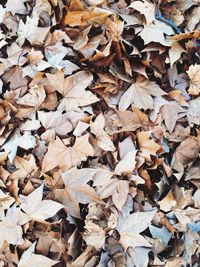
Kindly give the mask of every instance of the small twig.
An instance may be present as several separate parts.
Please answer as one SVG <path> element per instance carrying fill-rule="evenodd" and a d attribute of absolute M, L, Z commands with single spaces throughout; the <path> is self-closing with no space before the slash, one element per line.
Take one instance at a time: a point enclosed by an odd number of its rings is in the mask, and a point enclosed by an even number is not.
<path fill-rule="evenodd" d="M 161 13 L 159 9 L 158 9 L 156 14 L 155 17 L 156 19 L 165 23 L 174 29 L 174 30 L 176 34 L 180 34 L 181 32 L 181 31 L 173 21 L 169 19 L 164 18 Z"/>

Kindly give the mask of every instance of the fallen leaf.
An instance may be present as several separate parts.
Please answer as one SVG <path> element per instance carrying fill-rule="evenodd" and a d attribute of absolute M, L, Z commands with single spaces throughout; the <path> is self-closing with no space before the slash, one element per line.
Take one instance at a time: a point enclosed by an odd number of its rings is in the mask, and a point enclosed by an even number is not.
<path fill-rule="evenodd" d="M 19 267 L 26 267 L 30 266 L 35 267 L 49 267 L 53 266 L 59 262 L 59 261 L 52 260 L 47 257 L 44 256 L 39 254 L 34 254 L 35 246 L 36 246 L 36 242 L 34 242 L 22 255 L 18 264 Z"/>
<path fill-rule="evenodd" d="M 188 75 L 190 79 L 190 86 L 188 92 L 192 95 L 197 96 L 195 95 L 199 95 L 200 91 L 200 85 L 199 87 L 200 79 L 200 65 L 193 65 L 191 66 L 190 66 L 188 71 L 187 72 Z"/>
<path fill-rule="evenodd" d="M 51 141 L 48 147 L 48 149 L 47 153 L 46 153 L 42 163 L 42 172 L 46 172 L 58 166 L 60 167 L 62 171 L 66 171 L 67 170 L 74 166 L 77 166 L 81 164 L 81 161 L 86 161 L 88 156 L 94 156 L 94 152 L 93 148 L 89 142 L 88 139 L 89 135 L 87 133 L 86 135 L 79 137 L 77 137 L 75 142 L 73 146 L 66 147 L 62 141 L 57 136 L 56 140 Z"/>
<path fill-rule="evenodd" d="M 47 74 L 48 79 L 50 84 L 60 93 L 64 96 L 63 100 L 62 101 L 65 106 L 65 108 L 67 111 L 75 109 L 78 107 L 83 106 L 89 105 L 98 101 L 100 100 L 91 92 L 85 90 L 90 84 L 93 80 L 93 76 L 90 72 L 86 71 L 82 71 L 78 72 L 77 73 L 66 78 L 64 78 L 64 73 L 65 72 L 57 70 L 56 74 Z"/>
<path fill-rule="evenodd" d="M 129 247 L 136 247 L 140 246 L 151 247 L 151 243 L 150 245 L 143 236 L 139 234 L 139 233 L 144 231 L 150 224 L 156 212 L 156 210 L 152 210 L 154 211 L 144 212 L 136 212 L 132 214 L 131 214 L 127 217 L 122 217 L 124 216 L 120 214 L 118 222 L 117 229 L 120 235 L 120 239 L 119 241 L 123 246 L 126 250 Z M 125 219 L 126 220 L 126 224 L 124 224 Z"/>
<path fill-rule="evenodd" d="M 145 110 L 149 109 L 153 109 L 153 98 L 150 96 L 157 96 L 166 95 L 166 93 L 162 90 L 161 90 L 159 86 L 153 82 L 152 82 L 141 76 L 136 79 L 136 83 L 132 84 L 128 89 L 122 96 L 119 103 L 119 107 L 120 111 L 123 111 L 127 109 L 131 103 L 135 103 L 136 107 L 141 108 Z"/>
<path fill-rule="evenodd" d="M 31 220 L 42 222 L 49 218 L 54 216 L 58 211 L 64 207 L 63 205 L 57 202 L 50 200 L 42 200 L 43 194 L 43 190 L 44 184 L 40 186 L 27 196 L 21 195 L 20 196 L 21 202 L 20 207 L 26 215 L 26 216 L 23 221 L 23 225 Z"/>

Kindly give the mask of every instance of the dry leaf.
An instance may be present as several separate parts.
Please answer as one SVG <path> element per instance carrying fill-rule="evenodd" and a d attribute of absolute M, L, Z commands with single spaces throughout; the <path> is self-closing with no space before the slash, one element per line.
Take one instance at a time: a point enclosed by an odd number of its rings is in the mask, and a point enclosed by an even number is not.
<path fill-rule="evenodd" d="M 58 211 L 64 207 L 64 206 L 59 203 L 56 202 L 51 200 L 42 200 L 43 194 L 43 190 L 44 184 L 40 186 L 27 196 L 21 195 L 20 196 L 21 202 L 20 206 L 23 211 L 26 215 L 26 216 L 23 220 L 23 224 L 24 224 L 31 220 L 38 221 L 42 222 L 49 218 L 54 216 Z"/>
<path fill-rule="evenodd" d="M 46 172 L 58 166 L 60 167 L 62 171 L 65 171 L 69 169 L 74 166 L 77 166 L 81 164 L 81 161 L 86 161 L 88 156 L 93 156 L 94 154 L 94 150 L 88 140 L 89 135 L 87 134 L 81 137 L 77 137 L 75 142 L 73 146 L 66 147 L 62 141 L 57 136 L 56 140 L 50 142 L 47 153 L 46 153 L 42 163 L 42 172 Z"/>
<path fill-rule="evenodd" d="M 57 71 L 55 75 L 51 74 L 47 74 L 48 79 L 50 84 L 60 93 L 64 96 L 63 100 L 62 101 L 65 106 L 65 108 L 67 111 L 75 109 L 78 107 L 83 106 L 89 105 L 98 101 L 100 100 L 94 95 L 94 94 L 89 91 L 84 90 L 89 86 L 93 79 L 93 75 L 90 72 L 84 71 L 77 72 L 77 73 L 66 78 L 64 78 L 64 74 L 63 71 Z"/>
<path fill-rule="evenodd" d="M 132 84 L 128 89 L 122 96 L 119 103 L 119 108 L 122 112 L 123 111 L 127 109 L 131 103 L 133 103 L 139 108 L 141 108 L 145 110 L 149 109 L 153 109 L 153 100 L 152 96 L 157 96 L 166 95 L 166 93 L 162 90 L 161 90 L 159 86 L 153 82 L 152 82 L 141 76 L 137 78 L 136 83 Z"/>
<path fill-rule="evenodd" d="M 195 95 L 199 95 L 200 91 L 200 85 L 199 87 L 200 79 L 200 65 L 193 65 L 191 66 L 190 66 L 188 71 L 187 72 L 188 75 L 190 79 L 190 86 L 188 92 L 192 95 L 197 96 Z"/>

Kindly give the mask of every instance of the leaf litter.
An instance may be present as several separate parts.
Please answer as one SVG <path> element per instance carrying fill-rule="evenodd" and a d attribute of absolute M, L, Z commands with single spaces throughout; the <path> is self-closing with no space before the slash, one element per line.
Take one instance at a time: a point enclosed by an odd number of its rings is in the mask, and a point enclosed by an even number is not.
<path fill-rule="evenodd" d="M 40 267 L 45 266 L 70 267 L 131 267 L 164 266 L 168 267 L 199 266 L 200 200 L 200 129 L 200 26 L 199 22 L 200 1 L 145 0 L 2 0 L 0 6 L 0 202 L 0 266 Z"/>

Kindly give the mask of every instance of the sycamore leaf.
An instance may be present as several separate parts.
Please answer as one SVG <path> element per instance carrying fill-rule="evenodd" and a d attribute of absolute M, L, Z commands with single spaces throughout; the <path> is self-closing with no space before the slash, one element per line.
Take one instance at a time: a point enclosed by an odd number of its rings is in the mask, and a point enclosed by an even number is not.
<path fill-rule="evenodd" d="M 45 70 L 47 68 L 51 67 L 51 65 L 43 59 L 44 57 L 41 51 L 36 51 L 32 48 L 30 52 L 28 53 L 28 57 L 27 59 L 29 64 L 23 68 L 23 77 L 28 76 L 32 78 L 37 74 L 37 72 Z"/>
<path fill-rule="evenodd" d="M 23 20 L 20 20 L 18 30 L 18 36 L 17 41 L 21 47 L 24 43 L 26 39 L 27 40 L 33 45 L 42 45 L 48 33 L 50 28 L 46 28 L 38 27 L 38 23 L 39 19 L 37 15 L 33 17 L 32 18 L 28 16 L 26 18 L 26 23 L 24 24 Z M 39 35 L 38 33 L 39 31 Z"/>
<path fill-rule="evenodd" d="M 91 122 L 90 127 L 92 133 L 96 135 L 97 142 L 98 146 L 104 150 L 105 151 L 113 151 L 115 150 L 115 146 L 114 146 L 112 141 L 108 134 L 104 131 L 105 123 L 105 119 L 103 115 L 101 114 L 99 114 L 95 120 L 94 122 Z"/>
<path fill-rule="evenodd" d="M 145 44 L 147 44 L 151 42 L 157 42 L 165 46 L 171 46 L 171 41 L 166 39 L 165 36 L 166 35 L 174 35 L 174 32 L 172 28 L 163 22 L 156 20 L 155 19 L 154 23 L 147 25 L 145 25 L 143 30 L 140 32 L 139 36 L 143 39 Z"/>
<path fill-rule="evenodd" d="M 135 150 L 136 151 L 132 151 L 128 152 L 116 166 L 114 172 L 116 174 L 121 175 L 122 173 L 131 172 L 134 170 L 136 163 L 135 159 L 137 151 Z"/>
<path fill-rule="evenodd" d="M 70 76 L 66 78 L 64 78 L 64 72 L 61 70 L 57 70 L 56 74 L 47 74 L 48 79 L 50 84 L 60 93 L 64 96 L 63 100 L 62 101 L 65 106 L 65 108 L 67 111 L 75 109 L 78 107 L 89 105 L 98 101 L 100 100 L 92 93 L 92 92 L 84 90 L 90 85 L 93 79 L 93 75 L 88 71 L 80 71 L 75 74 Z"/>
<path fill-rule="evenodd" d="M 176 101 L 172 101 L 167 104 L 164 105 L 161 110 L 163 115 L 164 121 L 165 119 L 165 124 L 170 133 L 173 131 L 176 124 L 176 121 L 180 118 L 185 116 L 186 112 L 186 110 L 179 105 Z"/>
<path fill-rule="evenodd" d="M 0 248 L 5 240 L 6 241 L 10 244 L 17 245 L 21 245 L 25 242 L 24 241 L 22 237 L 23 232 L 19 222 L 22 218 L 23 217 L 23 213 L 21 212 L 20 208 L 17 208 L 16 205 L 14 205 L 10 208 L 9 208 L 5 217 L 0 223 Z"/>
<path fill-rule="evenodd" d="M 92 180 L 94 175 L 97 171 L 98 170 L 86 168 L 81 169 L 73 168 L 62 174 L 62 177 L 65 187 L 64 189 L 58 189 L 55 191 L 55 195 L 56 199 L 57 199 L 67 207 L 67 210 L 69 214 L 75 217 L 80 217 L 80 212 L 78 203 L 87 204 L 91 202 L 100 202 L 100 199 L 93 188 L 86 183 Z"/>
<path fill-rule="evenodd" d="M 46 97 L 46 94 L 43 86 L 41 85 L 33 87 L 25 94 L 25 95 L 17 100 L 17 103 L 23 105 L 33 107 L 37 109 L 42 104 Z"/>
<path fill-rule="evenodd" d="M 13 162 L 16 168 L 16 172 L 15 170 L 10 176 L 10 179 L 22 179 L 22 180 L 31 176 L 35 176 L 33 175 L 37 172 L 37 168 L 38 169 L 36 165 L 34 156 L 30 154 L 29 157 L 30 158 L 24 158 L 16 156 Z"/>
<path fill-rule="evenodd" d="M 185 166 L 196 159 L 200 150 L 200 147 L 198 138 L 193 136 L 190 136 L 179 145 L 176 150 L 172 159 L 172 167 L 179 172 L 183 172 Z"/>
<path fill-rule="evenodd" d="M 119 241 L 123 246 L 126 250 L 129 246 L 132 247 L 145 246 L 149 247 L 151 246 L 142 235 L 138 234 L 144 231 L 150 224 L 156 212 L 156 210 L 152 210 L 154 211 L 142 212 L 136 212 L 125 217 L 121 214 L 119 216 L 118 222 L 117 229 L 120 235 L 120 239 Z"/>
<path fill-rule="evenodd" d="M 15 131 L 15 132 L 11 137 L 2 147 L 2 149 L 4 149 L 8 154 L 8 158 L 12 163 L 15 157 L 17 152 L 17 148 L 20 147 L 26 150 L 30 149 L 35 147 L 36 143 L 35 138 L 30 132 L 25 132 L 22 136 L 19 131 Z"/>
<path fill-rule="evenodd" d="M 147 115 L 139 110 L 137 107 L 133 106 L 132 107 L 132 111 L 126 110 L 128 111 L 120 111 L 116 110 L 117 114 L 122 125 L 122 131 L 134 131 L 138 128 L 143 127 L 147 127 L 150 123 L 150 122 Z"/>
<path fill-rule="evenodd" d="M 122 112 L 123 111 L 127 109 L 131 103 L 133 103 L 139 108 L 141 108 L 145 110 L 149 109 L 153 109 L 153 98 L 150 96 L 157 96 L 166 95 L 166 93 L 162 90 L 160 88 L 155 82 L 150 81 L 144 77 L 140 76 L 141 77 L 138 77 L 135 83 L 131 85 L 128 89 L 122 96 L 119 103 L 119 108 Z"/>
<path fill-rule="evenodd" d="M 152 3 L 148 1 L 144 0 L 145 1 L 135 1 L 129 5 L 129 8 L 133 8 L 138 11 L 145 16 L 147 23 L 148 24 L 152 23 L 154 21 L 155 17 L 155 4 Z"/>
<path fill-rule="evenodd" d="M 198 64 L 190 66 L 188 71 L 187 72 L 188 75 L 190 79 L 190 84 L 188 92 L 192 95 L 197 96 L 195 95 L 199 95 L 200 91 L 200 65 L 196 65 Z"/>
<path fill-rule="evenodd" d="M 148 161 L 151 161 L 151 159 L 150 155 L 156 155 L 156 152 L 162 147 L 156 143 L 151 139 L 150 138 L 150 132 L 138 132 L 137 135 L 139 145 L 140 149 L 140 151 L 139 155 L 143 157 Z"/>
<path fill-rule="evenodd" d="M 43 133 L 43 138 L 44 140 L 44 135 L 48 141 L 48 136 L 50 136 L 54 139 L 56 135 L 60 136 L 61 137 L 66 137 L 68 133 L 72 131 L 73 130 L 73 126 L 72 125 L 68 119 L 68 116 L 65 112 L 63 115 L 62 111 L 49 111 L 51 112 L 38 111 L 38 118 L 40 121 L 42 125 L 46 130 L 44 134 Z"/>
<path fill-rule="evenodd" d="M 34 242 L 22 255 L 18 264 L 18 267 L 49 267 L 53 266 L 59 262 L 59 261 L 52 260 L 47 257 L 44 256 L 39 254 L 34 254 L 35 246 L 36 246 L 36 242 Z"/>
<path fill-rule="evenodd" d="M 24 5 L 24 2 L 26 2 L 26 0 L 8 0 L 6 4 L 6 10 L 7 12 L 11 12 L 14 16 L 17 12 L 17 14 L 26 14 L 27 11 Z"/>
<path fill-rule="evenodd" d="M 127 181 L 115 179 L 111 179 L 110 181 L 106 183 L 101 186 L 98 186 L 96 191 L 101 199 L 105 199 L 111 196 L 112 196 L 112 200 L 114 205 L 119 209 L 117 210 L 121 210 L 124 205 L 126 201 L 129 190 L 129 182 Z"/>
<path fill-rule="evenodd" d="M 64 207 L 63 205 L 57 202 L 50 200 L 42 200 L 43 194 L 43 190 L 44 184 L 40 186 L 27 196 L 21 195 L 20 196 L 21 202 L 20 206 L 23 211 L 25 212 L 26 216 L 26 217 L 22 223 L 26 223 L 31 220 L 42 222 L 49 218 L 54 216 L 58 211 Z"/>
<path fill-rule="evenodd" d="M 61 140 L 57 136 L 56 140 L 50 142 L 49 146 L 48 147 L 48 152 L 46 153 L 42 163 L 42 172 L 46 172 L 58 166 L 60 167 L 62 171 L 65 171 L 71 168 L 71 167 L 80 165 L 81 161 L 86 161 L 88 156 L 94 156 L 94 150 L 88 140 L 89 136 L 87 133 L 86 135 L 79 137 L 77 137 L 75 142 L 73 146 L 71 147 L 66 147 Z"/>

